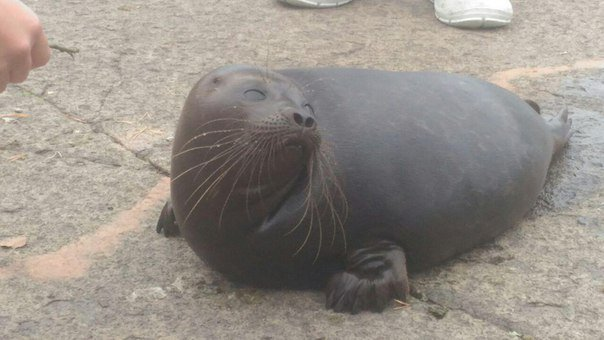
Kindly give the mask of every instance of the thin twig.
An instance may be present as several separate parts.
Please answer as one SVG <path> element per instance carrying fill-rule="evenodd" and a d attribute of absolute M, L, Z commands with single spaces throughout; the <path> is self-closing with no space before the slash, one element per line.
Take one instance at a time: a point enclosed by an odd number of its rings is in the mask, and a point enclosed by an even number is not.
<path fill-rule="evenodd" d="M 75 59 L 75 54 L 79 53 L 79 49 L 77 48 L 70 48 L 58 45 L 59 44 L 51 44 L 48 46 L 52 49 L 59 50 L 57 51 L 63 52 L 68 54 L 73 58 L 71 59 Z"/>

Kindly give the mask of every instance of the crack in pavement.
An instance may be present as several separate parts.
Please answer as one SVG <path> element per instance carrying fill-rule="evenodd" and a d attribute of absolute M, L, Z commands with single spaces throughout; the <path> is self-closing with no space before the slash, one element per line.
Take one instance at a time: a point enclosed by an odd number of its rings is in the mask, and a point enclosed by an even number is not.
<path fill-rule="evenodd" d="M 40 99 L 54 108 L 67 118 L 78 123 L 84 124 L 88 124 L 89 122 L 83 119 L 73 115 L 68 112 L 60 107 L 57 103 L 52 100 L 48 98 L 43 94 L 39 94 L 23 86 L 19 85 L 14 86 L 30 95 Z"/>
<path fill-rule="evenodd" d="M 99 121 L 88 121 L 75 116 L 68 112 L 51 99 L 48 98 L 43 95 L 38 94 L 22 86 L 16 86 L 23 91 L 33 96 L 42 100 L 54 108 L 65 117 L 75 122 L 88 126 L 93 133 L 101 134 L 109 138 L 111 142 L 118 145 L 138 159 L 148 164 L 159 174 L 165 176 L 169 176 L 169 171 L 165 169 L 156 163 L 151 161 L 148 157 L 127 147 L 125 143 L 115 136 L 106 131 Z M 109 95 L 110 91 L 107 91 L 107 96 Z"/>
<path fill-rule="evenodd" d="M 99 115 L 104 108 L 106 101 L 111 94 L 116 90 L 114 89 L 121 87 L 123 84 L 123 70 L 122 65 L 123 57 L 127 54 L 120 50 L 121 51 L 117 51 L 117 58 L 114 58 L 111 66 L 116 70 L 119 78 L 118 82 L 112 85 L 111 85 L 109 89 L 104 92 L 102 99 L 101 97 L 99 108 L 96 112 Z"/>
<path fill-rule="evenodd" d="M 121 147 L 129 152 L 138 159 L 143 161 L 149 164 L 153 168 L 154 168 L 156 172 L 164 176 L 170 176 L 169 171 L 165 169 L 156 163 L 152 161 L 149 157 L 127 147 L 125 143 L 121 141 L 118 137 L 113 135 L 105 130 L 105 128 L 100 123 L 94 123 L 90 125 L 93 132 L 102 134 L 108 137 L 112 142 L 121 146 Z"/>
<path fill-rule="evenodd" d="M 469 316 L 474 319 L 479 320 L 495 327 L 509 334 L 514 333 L 521 331 L 523 335 L 533 335 L 526 333 L 521 329 L 511 327 L 514 321 L 488 313 L 488 311 L 484 316 L 479 312 L 471 311 L 466 309 L 462 307 L 451 307 L 444 305 L 443 306 L 452 310 L 461 312 Z"/>
<path fill-rule="evenodd" d="M 413 289 L 410 295 L 418 300 L 423 302 L 430 306 L 433 306 L 446 309 L 446 310 L 462 312 L 472 318 L 483 322 L 493 326 L 507 333 L 517 332 L 517 330 L 511 328 L 510 324 L 513 322 L 504 318 L 498 317 L 492 318 L 490 314 L 483 316 L 476 312 L 469 311 L 462 307 L 453 307 L 446 304 L 438 301 L 429 297 L 424 293 L 420 291 Z"/>

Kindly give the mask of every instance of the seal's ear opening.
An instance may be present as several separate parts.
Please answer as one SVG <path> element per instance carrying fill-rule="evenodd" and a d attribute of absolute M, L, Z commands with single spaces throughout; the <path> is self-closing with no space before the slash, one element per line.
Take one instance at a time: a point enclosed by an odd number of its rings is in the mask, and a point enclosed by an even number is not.
<path fill-rule="evenodd" d="M 541 114 L 540 106 L 535 102 L 533 100 L 527 99 L 524 101 L 530 106 L 539 114 Z"/>

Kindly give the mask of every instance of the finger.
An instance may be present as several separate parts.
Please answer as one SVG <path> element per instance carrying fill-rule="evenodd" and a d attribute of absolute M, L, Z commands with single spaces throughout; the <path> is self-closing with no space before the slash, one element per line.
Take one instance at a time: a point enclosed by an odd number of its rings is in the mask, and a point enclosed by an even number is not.
<path fill-rule="evenodd" d="M 51 52 L 49 47 L 47 38 L 43 31 L 40 31 L 38 38 L 34 44 L 31 53 L 32 64 L 32 68 L 35 68 L 43 66 L 47 64 L 50 58 Z"/>
<path fill-rule="evenodd" d="M 8 83 L 9 79 L 8 71 L 6 69 L 0 68 L 0 93 L 4 91 L 5 90 Z"/>
<path fill-rule="evenodd" d="M 14 83 L 20 83 L 26 80 L 28 75 L 31 68 L 31 53 L 29 48 L 27 51 L 22 50 L 19 54 L 11 59 L 12 65 L 9 65 L 10 72 L 9 77 L 9 82 Z"/>

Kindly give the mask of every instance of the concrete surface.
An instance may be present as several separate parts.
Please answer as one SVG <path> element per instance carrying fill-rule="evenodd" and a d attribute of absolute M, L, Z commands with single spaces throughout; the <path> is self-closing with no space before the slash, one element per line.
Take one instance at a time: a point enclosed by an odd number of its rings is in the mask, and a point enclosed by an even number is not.
<path fill-rule="evenodd" d="M 300 10 L 278 4 L 275 0 L 244 1 L 228 0 L 138 0 L 132 1 L 28 0 L 42 19 L 51 42 L 81 51 L 74 57 L 55 51 L 49 66 L 33 72 L 29 80 L 0 95 L 0 244 L 0 315 L 0 338 L 66 339 L 71 338 L 105 338 L 128 339 L 166 338 L 333 339 L 345 338 L 452 339 L 604 339 L 604 52 L 604 4 L 600 1 L 513 1 L 516 13 L 511 25 L 502 29 L 471 31 L 446 27 L 435 20 L 431 3 L 426 0 L 359 0 L 341 8 L 330 10 Z M 226 281 L 198 260 L 182 239 L 166 239 L 154 233 L 155 222 L 168 191 L 169 150 L 175 124 L 187 92 L 199 77 L 215 67 L 231 63 L 246 63 L 272 68 L 333 65 L 398 70 L 437 70 L 471 74 L 498 83 L 540 103 L 547 116 L 566 106 L 572 113 L 576 131 L 566 152 L 559 158 L 539 205 L 521 225 L 485 246 L 430 271 L 412 276 L 412 283 L 423 293 L 406 308 L 390 309 L 381 314 L 340 315 L 324 310 L 322 292 L 268 291 L 238 286 Z"/>

